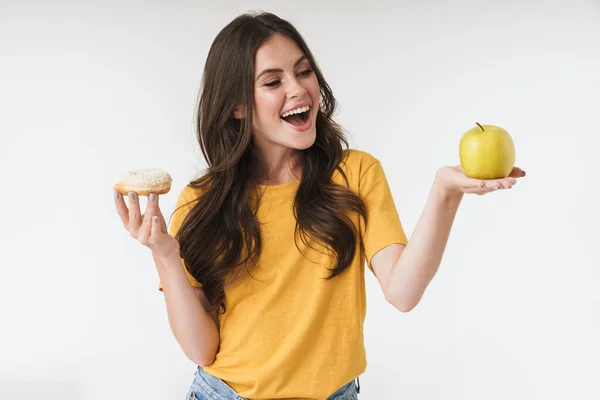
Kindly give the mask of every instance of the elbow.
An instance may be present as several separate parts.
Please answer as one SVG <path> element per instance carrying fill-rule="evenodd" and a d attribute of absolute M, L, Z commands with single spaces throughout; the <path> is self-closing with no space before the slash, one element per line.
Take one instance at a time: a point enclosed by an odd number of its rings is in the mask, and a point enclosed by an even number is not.
<path fill-rule="evenodd" d="M 416 304 L 412 305 L 405 305 L 393 306 L 401 312 L 406 313 L 407 313 L 413 310 L 416 306 Z"/>
<path fill-rule="evenodd" d="M 218 345 L 210 348 L 197 349 L 197 351 L 193 351 L 189 354 L 187 354 L 188 358 L 195 364 L 201 367 L 211 366 L 215 361 L 218 348 Z"/>
<path fill-rule="evenodd" d="M 401 303 L 391 303 L 396 309 L 403 313 L 407 313 L 411 311 L 415 308 L 417 304 Z"/>
<path fill-rule="evenodd" d="M 385 297 L 387 302 L 395 308 L 401 312 L 407 313 L 413 310 L 418 304 L 420 299 L 413 299 L 409 297 L 405 296 L 398 296 L 386 295 Z"/>
<path fill-rule="evenodd" d="M 195 364 L 201 367 L 211 366 L 214 362 L 219 349 L 220 342 L 218 336 L 213 336 L 211 341 L 210 335 L 204 338 L 201 343 L 197 343 L 196 346 L 187 349 L 190 351 L 185 353 L 191 361 Z"/>
<path fill-rule="evenodd" d="M 199 362 L 195 362 L 195 364 L 201 367 L 205 367 L 209 366 L 213 364 L 214 360 L 210 361 L 207 360 L 209 359 L 204 359 L 206 360 L 200 360 Z"/>
<path fill-rule="evenodd" d="M 199 367 L 204 367 L 212 365 L 214 363 L 215 357 L 198 356 L 196 357 L 189 357 L 192 362 L 196 365 L 201 366 Z"/>

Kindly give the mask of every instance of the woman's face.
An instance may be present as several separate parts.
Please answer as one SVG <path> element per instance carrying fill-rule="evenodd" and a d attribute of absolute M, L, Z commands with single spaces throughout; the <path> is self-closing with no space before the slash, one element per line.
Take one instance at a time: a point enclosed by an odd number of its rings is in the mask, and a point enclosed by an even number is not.
<path fill-rule="evenodd" d="M 270 40 L 266 42 L 258 49 L 255 59 L 255 72 L 253 118 L 253 134 L 254 142 L 263 153 L 270 154 L 284 154 L 291 149 L 302 150 L 312 146 L 316 138 L 316 117 L 319 107 L 320 91 L 317 79 L 308 60 L 296 42 L 281 34 L 275 34 Z"/>

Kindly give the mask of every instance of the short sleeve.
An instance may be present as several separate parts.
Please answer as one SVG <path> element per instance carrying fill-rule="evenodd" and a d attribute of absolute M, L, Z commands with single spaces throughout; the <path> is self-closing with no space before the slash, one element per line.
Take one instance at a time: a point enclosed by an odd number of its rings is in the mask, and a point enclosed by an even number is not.
<path fill-rule="evenodd" d="M 169 234 L 175 238 L 186 216 L 197 202 L 192 201 L 195 200 L 198 195 L 194 193 L 194 189 L 187 185 L 181 192 L 178 198 L 174 213 L 173 213 L 169 227 Z M 185 271 L 187 277 L 190 283 L 194 287 L 202 287 L 202 285 L 189 273 L 185 267 L 184 260 L 185 259 L 181 258 L 181 264 Z M 158 290 L 162 291 L 162 285 L 159 280 Z"/>
<path fill-rule="evenodd" d="M 371 263 L 371 259 L 377 252 L 391 244 L 408 244 L 408 239 L 404 230 L 386 177 L 380 162 L 377 160 L 367 167 L 360 177 L 359 184 L 359 194 L 366 206 L 368 219 L 366 229 L 361 228 L 364 234 L 363 243 L 368 268 L 374 273 Z"/>

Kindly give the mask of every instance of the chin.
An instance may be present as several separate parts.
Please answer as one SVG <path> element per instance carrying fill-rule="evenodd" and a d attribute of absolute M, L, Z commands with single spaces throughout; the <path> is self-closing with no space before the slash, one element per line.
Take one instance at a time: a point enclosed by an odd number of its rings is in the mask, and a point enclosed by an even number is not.
<path fill-rule="evenodd" d="M 309 148 L 313 146 L 316 140 L 316 133 L 314 130 L 310 130 L 313 132 L 306 132 L 302 133 L 303 135 L 304 136 L 299 137 L 294 141 L 294 145 L 293 147 L 299 150 L 304 150 Z"/>

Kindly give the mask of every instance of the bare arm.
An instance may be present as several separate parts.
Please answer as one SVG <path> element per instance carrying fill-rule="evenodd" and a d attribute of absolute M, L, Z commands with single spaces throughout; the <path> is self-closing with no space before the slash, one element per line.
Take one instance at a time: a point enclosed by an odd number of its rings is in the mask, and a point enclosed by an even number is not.
<path fill-rule="evenodd" d="M 219 346 L 219 333 L 216 315 L 212 315 L 207 312 L 208 302 L 202 288 L 194 288 L 189 282 L 182 267 L 180 257 L 176 255 L 164 261 L 155 260 L 164 295 L 170 327 L 176 339 L 187 357 L 197 365 L 206 366 L 213 363 Z"/>
<path fill-rule="evenodd" d="M 372 258 L 371 263 L 388 302 L 401 311 L 407 312 L 413 309 L 420 301 L 426 289 L 438 270 L 458 208 L 465 193 L 471 193 L 482 195 L 501 188 L 511 188 L 516 182 L 516 178 L 526 175 L 521 169 L 515 168 L 507 178 L 502 179 L 481 181 L 465 177 L 459 167 L 447 167 L 438 171 L 427 201 L 408 245 L 393 244 L 381 250 Z"/>
<path fill-rule="evenodd" d="M 420 301 L 427 287 L 438 270 L 447 242 L 455 216 L 462 198 L 462 194 L 447 197 L 435 184 L 432 189 L 422 214 L 411 237 L 410 242 L 404 249 L 398 252 L 398 258 L 390 260 L 392 267 L 385 282 L 384 292 L 387 300 L 399 310 L 405 312 L 412 310 Z"/>
<path fill-rule="evenodd" d="M 213 363 L 219 346 L 219 336 L 217 318 L 208 314 L 208 302 L 202 289 L 192 287 L 186 275 L 180 256 L 180 246 L 176 239 L 169 235 L 165 221 L 158 204 L 158 196 L 150 195 L 146 212 L 141 216 L 138 196 L 132 192 L 129 197 L 129 208 L 125 203 L 123 197 L 116 191 L 114 197 L 117 211 L 124 226 L 131 236 L 150 249 L 157 268 L 165 299 L 169 323 L 174 336 L 189 359 L 198 365 L 205 366 Z"/>

